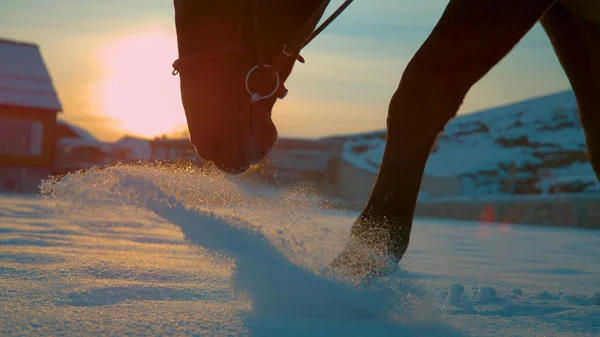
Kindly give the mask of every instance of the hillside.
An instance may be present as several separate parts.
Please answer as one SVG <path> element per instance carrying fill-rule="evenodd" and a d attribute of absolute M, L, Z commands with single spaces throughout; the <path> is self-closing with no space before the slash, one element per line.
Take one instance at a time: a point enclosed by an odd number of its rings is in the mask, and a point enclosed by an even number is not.
<path fill-rule="evenodd" d="M 538 193 L 552 189 L 574 192 L 589 191 L 598 189 L 595 177 L 587 157 L 584 135 L 579 120 L 575 98 L 572 91 L 565 91 L 541 97 L 460 116 L 450 122 L 438 139 L 428 161 L 425 173 L 431 176 L 462 176 L 469 175 L 476 178 L 479 194 L 524 193 Z M 369 133 L 336 137 L 345 140 L 343 159 L 362 169 L 376 173 L 383 154 L 385 142 L 385 130 Z M 505 186 L 507 180 L 516 181 L 509 187 Z"/>

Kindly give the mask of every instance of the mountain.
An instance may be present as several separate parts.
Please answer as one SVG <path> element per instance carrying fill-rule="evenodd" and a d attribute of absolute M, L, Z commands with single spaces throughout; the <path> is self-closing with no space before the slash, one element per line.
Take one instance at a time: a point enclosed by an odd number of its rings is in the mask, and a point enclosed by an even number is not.
<path fill-rule="evenodd" d="M 588 159 L 583 131 L 579 120 L 574 93 L 569 90 L 456 117 L 447 124 L 445 129 L 438 138 L 427 163 L 425 174 L 432 176 L 472 176 L 477 180 L 478 194 L 523 193 L 536 193 L 559 187 L 563 190 L 574 192 L 598 190 L 598 184 Z M 345 141 L 343 159 L 359 168 L 372 172 L 377 172 L 383 153 L 385 142 L 385 130 L 368 133 L 335 137 Z M 516 182 L 509 192 L 503 184 L 508 179 Z"/>

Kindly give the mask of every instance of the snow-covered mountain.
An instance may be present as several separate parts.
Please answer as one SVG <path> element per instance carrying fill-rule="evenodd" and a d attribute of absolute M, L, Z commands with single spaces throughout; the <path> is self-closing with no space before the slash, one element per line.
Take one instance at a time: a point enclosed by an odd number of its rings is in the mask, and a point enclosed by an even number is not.
<path fill-rule="evenodd" d="M 534 193 L 546 191 L 557 186 L 564 190 L 570 191 L 597 190 L 598 185 L 587 156 L 584 134 L 579 120 L 574 93 L 570 90 L 460 116 L 449 122 L 435 144 L 427 164 L 425 174 L 432 176 L 462 176 L 469 175 L 476 177 L 479 188 L 483 194 L 492 194 L 513 192 L 520 193 Z M 336 137 L 345 140 L 343 159 L 364 170 L 376 172 L 381 160 L 385 143 L 385 130 L 369 133 Z M 514 190 L 507 191 L 503 184 L 508 178 L 516 181 Z"/>

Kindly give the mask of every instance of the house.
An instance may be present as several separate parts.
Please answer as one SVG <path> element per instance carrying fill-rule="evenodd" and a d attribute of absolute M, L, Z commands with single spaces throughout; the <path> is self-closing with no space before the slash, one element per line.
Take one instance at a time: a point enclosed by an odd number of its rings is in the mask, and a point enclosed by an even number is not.
<path fill-rule="evenodd" d="M 189 139 L 169 139 L 164 136 L 162 137 L 158 137 L 150 141 L 149 140 L 150 152 L 150 159 L 161 161 L 190 161 L 201 165 L 204 162 L 197 154 L 194 147 Z"/>
<path fill-rule="evenodd" d="M 0 39 L 0 192 L 38 193 L 40 181 L 50 174 L 55 155 L 56 114 L 62 111 L 62 107 L 43 59 L 38 45 L 29 43 Z"/>
<path fill-rule="evenodd" d="M 52 174 L 62 174 L 97 165 L 103 165 L 111 163 L 114 158 L 114 150 L 111 145 L 103 143 L 87 131 L 63 120 L 58 119 L 56 123 L 56 158 L 52 170 Z"/>
<path fill-rule="evenodd" d="M 336 140 L 319 140 L 292 138 L 280 138 L 271 152 L 260 165 L 260 170 L 266 174 L 275 184 L 280 185 L 293 184 L 299 182 L 312 184 L 315 187 L 323 191 L 328 191 L 337 183 L 338 173 L 337 173 L 343 142 Z"/>
<path fill-rule="evenodd" d="M 121 161 L 128 161 L 130 160 L 137 161 L 150 159 L 151 155 L 150 141 L 149 140 L 132 136 L 124 136 L 113 144 L 113 148 L 114 148 L 118 158 Z"/>

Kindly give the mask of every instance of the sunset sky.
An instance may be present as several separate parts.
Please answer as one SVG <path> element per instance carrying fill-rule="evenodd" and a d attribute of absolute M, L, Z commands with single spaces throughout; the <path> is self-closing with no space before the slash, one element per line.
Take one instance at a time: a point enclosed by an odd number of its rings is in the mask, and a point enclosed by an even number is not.
<path fill-rule="evenodd" d="M 178 78 L 171 75 L 171 64 L 177 56 L 172 0 L 0 0 L 0 37 L 39 44 L 64 108 L 61 118 L 83 127 L 104 141 L 114 141 L 126 134 L 148 137 L 180 131 L 186 127 L 179 94 Z M 388 102 L 408 61 L 431 30 L 446 5 L 448 0 L 358 0 L 303 52 L 307 64 L 297 64 L 287 84 L 291 92 L 286 99 L 277 103 L 274 111 L 275 121 L 282 135 L 308 137 L 373 130 L 384 128 Z M 466 113 L 493 106 L 569 88 L 569 84 L 539 23 L 523 40 L 516 49 L 471 90 L 461 110 Z M 343 1 L 333 0 L 328 13 Z"/>

